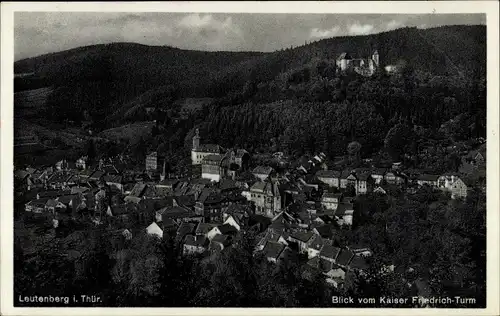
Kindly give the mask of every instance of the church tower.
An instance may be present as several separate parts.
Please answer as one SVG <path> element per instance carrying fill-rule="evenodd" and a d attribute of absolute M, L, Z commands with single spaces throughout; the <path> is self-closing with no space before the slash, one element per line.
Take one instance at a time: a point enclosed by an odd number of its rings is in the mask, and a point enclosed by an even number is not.
<path fill-rule="evenodd" d="M 195 151 L 198 150 L 200 142 L 199 129 L 196 129 L 195 134 L 195 136 L 193 138 L 193 148 L 191 148 Z"/>
<path fill-rule="evenodd" d="M 198 150 L 199 150 L 200 142 L 199 129 L 196 129 L 195 134 L 195 135 L 193 138 L 193 143 L 191 152 L 191 156 L 192 164 L 195 165 L 199 163 Z"/>

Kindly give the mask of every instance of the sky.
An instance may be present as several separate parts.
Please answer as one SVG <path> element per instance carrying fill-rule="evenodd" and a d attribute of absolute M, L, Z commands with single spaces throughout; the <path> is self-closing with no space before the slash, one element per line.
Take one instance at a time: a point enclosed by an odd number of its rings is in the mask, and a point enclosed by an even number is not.
<path fill-rule="evenodd" d="M 69 49 L 82 46 L 118 42 L 132 42 L 149 45 L 166 45 L 186 49 L 213 51 L 259 51 L 268 52 L 326 38 L 339 36 L 372 34 L 408 26 L 426 28 L 444 25 L 469 24 L 486 24 L 486 17 L 482 14 L 428 14 L 424 15 L 396 14 L 266 14 L 220 13 L 147 13 L 135 12 L 131 13 L 61 12 L 16 12 L 14 16 L 14 51 L 16 60 Z"/>

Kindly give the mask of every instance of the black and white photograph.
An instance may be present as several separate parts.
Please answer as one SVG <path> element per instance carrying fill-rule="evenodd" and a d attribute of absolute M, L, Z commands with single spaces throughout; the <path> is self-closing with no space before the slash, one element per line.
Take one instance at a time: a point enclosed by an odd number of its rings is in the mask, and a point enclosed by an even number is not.
<path fill-rule="evenodd" d="M 12 118 L 2 117 L 2 130 L 9 119 L 12 127 L 12 169 L 8 169 L 12 192 L 1 200 L 12 200 L 10 209 L 2 206 L 2 213 L 9 213 L 11 224 L 1 226 L 13 237 L 1 247 L 12 247 L 12 271 L 11 303 L 14 308 L 82 307 L 203 308 L 304 308 L 377 309 L 447 310 L 451 309 L 498 310 L 498 300 L 487 300 L 487 280 L 491 273 L 488 253 L 499 254 L 487 246 L 487 225 L 498 237 L 498 203 L 498 196 L 488 186 L 498 184 L 498 152 L 490 153 L 491 130 L 498 143 L 498 123 L 491 125 L 488 109 L 499 105 L 490 103 L 491 77 L 498 79 L 498 68 L 490 70 L 487 56 L 489 28 L 486 11 L 469 13 L 432 12 L 422 13 L 358 13 L 355 1 L 350 12 L 243 12 L 155 11 L 91 11 L 12 11 L 13 58 L 10 62 Z"/>

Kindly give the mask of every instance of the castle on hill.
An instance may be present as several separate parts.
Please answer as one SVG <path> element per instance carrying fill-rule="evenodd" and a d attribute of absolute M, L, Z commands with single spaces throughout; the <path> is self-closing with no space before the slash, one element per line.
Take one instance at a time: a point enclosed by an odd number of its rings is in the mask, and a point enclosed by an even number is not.
<path fill-rule="evenodd" d="M 371 57 L 365 58 L 354 58 L 351 54 L 343 52 L 337 59 L 336 62 L 337 67 L 342 71 L 352 70 L 361 75 L 366 76 L 372 76 L 375 72 L 376 69 L 380 66 L 379 55 L 377 50 L 375 50 Z"/>

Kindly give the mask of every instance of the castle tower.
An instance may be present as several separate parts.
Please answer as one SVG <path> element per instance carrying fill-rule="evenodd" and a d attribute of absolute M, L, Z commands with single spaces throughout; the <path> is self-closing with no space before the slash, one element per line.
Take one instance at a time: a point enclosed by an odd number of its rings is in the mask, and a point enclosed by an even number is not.
<path fill-rule="evenodd" d="M 372 59 L 375 64 L 375 67 L 379 67 L 379 55 L 377 50 L 375 50 L 372 55 Z"/>
<path fill-rule="evenodd" d="M 200 141 L 199 130 L 200 129 L 196 129 L 195 134 L 195 136 L 193 138 L 193 148 L 192 148 L 195 152 L 199 147 Z"/>

